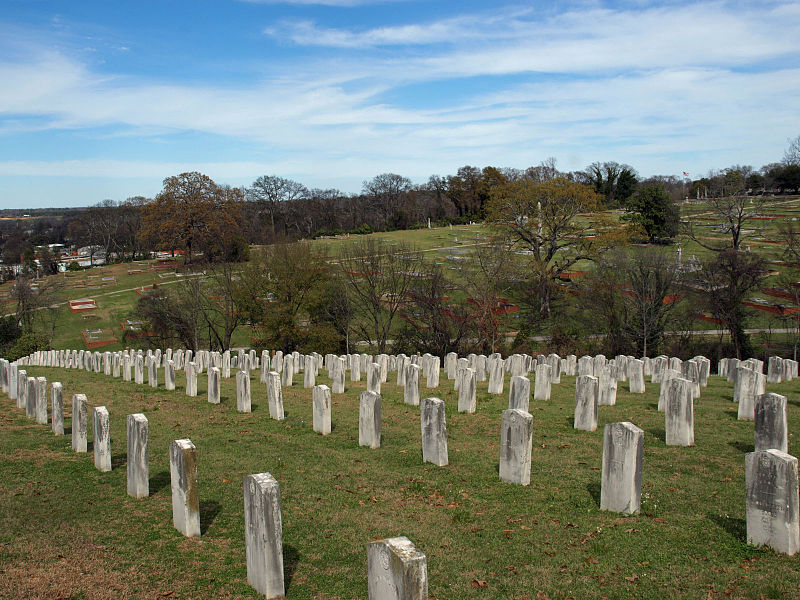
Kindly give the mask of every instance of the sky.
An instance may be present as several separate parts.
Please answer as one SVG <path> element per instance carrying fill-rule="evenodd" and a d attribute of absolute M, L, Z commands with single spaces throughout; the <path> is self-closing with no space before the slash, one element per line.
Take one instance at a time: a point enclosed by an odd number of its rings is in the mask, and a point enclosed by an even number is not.
<path fill-rule="evenodd" d="M 196 170 L 223 184 L 246 187 L 261 175 L 279 175 L 313 187 L 357 193 L 365 180 L 390 171 L 422 184 L 432 175 L 454 174 L 463 165 L 526 168 L 554 156 L 561 171 L 579 170 L 598 160 L 631 164 L 642 175 L 699 175 L 736 164 L 760 166 L 781 160 L 789 138 L 800 136 L 800 2 L 643 2 L 509 2 L 382 0 L 73 0 L 3 0 L 0 15 L 0 208 L 87 206 L 108 199 L 120 201 L 135 195 L 156 196 L 165 177 Z"/>

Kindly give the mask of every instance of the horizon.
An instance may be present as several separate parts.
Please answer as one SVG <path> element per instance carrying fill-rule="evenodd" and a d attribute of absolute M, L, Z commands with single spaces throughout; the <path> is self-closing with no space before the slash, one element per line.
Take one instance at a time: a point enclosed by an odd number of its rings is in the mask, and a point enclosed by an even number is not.
<path fill-rule="evenodd" d="M 594 162 L 614 161 L 632 166 L 643 177 L 689 173 L 692 179 L 737 164 L 758 167 L 780 161 L 790 139 L 800 134 L 800 39 L 800 5 L 795 2 L 665 2 L 644 6 L 637 2 L 505 3 L 491 8 L 473 0 L 457 4 L 408 0 L 232 0 L 222 2 L 109 4 L 94 0 L 71 4 L 9 0 L 0 27 L 0 72 L 5 83 L 0 93 L 0 209 L 75 208 L 136 196 L 155 197 L 164 178 L 187 171 L 201 171 L 218 183 L 246 188 L 260 175 L 278 175 L 312 187 L 358 193 L 363 182 L 381 173 L 397 173 L 420 185 L 432 175 L 449 175 L 464 165 L 527 168 L 553 156 L 562 171 L 579 171 Z"/>

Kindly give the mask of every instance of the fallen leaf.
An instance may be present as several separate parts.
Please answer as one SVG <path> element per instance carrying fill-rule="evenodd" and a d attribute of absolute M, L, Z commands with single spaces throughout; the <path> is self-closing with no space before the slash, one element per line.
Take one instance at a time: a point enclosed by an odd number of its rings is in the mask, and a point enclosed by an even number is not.
<path fill-rule="evenodd" d="M 472 582 L 472 586 L 476 588 L 480 588 L 487 587 L 488 583 L 484 580 L 473 579 Z"/>
<path fill-rule="evenodd" d="M 632 576 L 626 577 L 625 578 L 626 580 L 630 582 L 634 582 L 638 580 L 639 579 L 638 575 L 634 574 Z"/>

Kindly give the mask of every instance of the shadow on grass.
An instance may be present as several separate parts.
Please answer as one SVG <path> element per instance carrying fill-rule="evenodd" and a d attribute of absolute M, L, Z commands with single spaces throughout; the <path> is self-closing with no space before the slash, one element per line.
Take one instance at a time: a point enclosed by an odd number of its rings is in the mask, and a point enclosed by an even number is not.
<path fill-rule="evenodd" d="M 716 524 L 730 535 L 737 541 L 742 543 L 746 543 L 746 523 L 745 519 L 730 517 L 723 515 L 708 513 L 707 518 Z"/>
<path fill-rule="evenodd" d="M 111 460 L 112 469 L 117 469 L 123 467 L 127 465 L 127 456 L 122 454 L 114 456 L 112 453 L 112 462 Z"/>
<path fill-rule="evenodd" d="M 592 482 L 587 485 L 586 489 L 591 496 L 595 503 L 598 507 L 600 506 L 601 492 L 601 482 Z"/>
<path fill-rule="evenodd" d="M 728 443 L 729 445 L 739 451 L 745 453 L 754 452 L 754 443 L 747 443 L 739 441 L 733 441 Z"/>
<path fill-rule="evenodd" d="M 800 407 L 800 401 L 794 400 L 787 400 L 788 404 Z"/>
<path fill-rule="evenodd" d="M 655 428 L 649 429 L 646 431 L 664 443 L 666 443 L 666 436 L 664 428 Z"/>
<path fill-rule="evenodd" d="M 299 563 L 300 555 L 295 546 L 283 544 L 284 575 L 284 581 L 285 593 L 289 590 L 294 573 Z"/>
<path fill-rule="evenodd" d="M 161 471 L 149 479 L 149 490 L 150 496 L 152 496 L 159 492 L 162 489 L 170 484 L 171 478 L 169 471 Z"/>
<path fill-rule="evenodd" d="M 724 411 L 724 415 L 728 417 L 730 419 L 736 421 L 738 421 L 738 409 L 736 410 L 728 410 Z"/>
<path fill-rule="evenodd" d="M 221 512 L 221 505 L 219 502 L 212 500 L 208 500 L 199 503 L 200 523 L 201 535 L 205 535 L 208 528 L 214 521 L 219 513 Z"/>

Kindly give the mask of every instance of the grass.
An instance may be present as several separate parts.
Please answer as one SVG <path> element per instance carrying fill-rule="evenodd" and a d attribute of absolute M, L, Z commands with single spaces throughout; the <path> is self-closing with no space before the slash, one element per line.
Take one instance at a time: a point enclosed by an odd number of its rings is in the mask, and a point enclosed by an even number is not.
<path fill-rule="evenodd" d="M 5 395 L 0 400 L 0 573 L 0 597 L 83 598 L 256 598 L 246 579 L 241 478 L 248 473 L 271 472 L 281 484 L 284 553 L 288 598 L 366 598 L 366 544 L 370 539 L 406 535 L 427 555 L 431 598 L 778 598 L 795 596 L 800 582 L 800 559 L 745 544 L 744 453 L 753 448 L 753 422 L 737 422 L 731 383 L 714 376 L 695 404 L 695 448 L 666 447 L 663 414 L 656 410 L 658 385 L 649 385 L 645 395 L 632 395 L 621 382 L 616 407 L 601 407 L 598 432 L 573 431 L 574 377 L 563 377 L 549 402 L 531 402 L 535 428 L 530 487 L 501 483 L 498 474 L 500 412 L 507 406 L 507 384 L 503 396 L 488 396 L 485 382 L 478 385 L 478 412 L 470 415 L 456 413 L 457 396 L 444 375 L 439 390 L 421 390 L 421 396 L 436 395 L 446 401 L 450 466 L 441 468 L 421 463 L 419 409 L 404 405 L 391 373 L 383 389 L 383 441 L 377 451 L 358 447 L 358 395 L 365 383 L 349 383 L 347 393 L 333 396 L 333 433 L 325 438 L 311 431 L 311 391 L 297 385 L 284 389 L 286 421 L 269 420 L 265 386 L 252 378 L 252 414 L 235 411 L 235 378 L 223 380 L 221 405 L 206 403 L 206 377 L 198 378 L 198 398 L 185 397 L 182 372 L 175 393 L 80 371 L 30 367 L 27 372 L 64 384 L 67 437 L 54 437 L 48 427 L 35 425 Z M 642 515 L 627 517 L 599 510 L 602 425 L 627 419 L 645 430 Z M 172 527 L 168 459 L 169 442 L 186 436 L 198 447 L 202 538 L 186 540 Z M 74 455 L 69 444 L 69 399 L 77 392 L 86 393 L 92 406 L 107 405 L 111 418 L 113 472 L 96 472 L 91 455 Z M 150 422 L 150 497 L 139 501 L 126 496 L 125 416 L 134 412 L 145 412 Z M 767 386 L 789 398 L 789 432 L 798 432 L 800 381 Z M 790 433 L 790 455 L 799 453 L 797 437 Z M 330 383 L 321 370 L 317 383 Z"/>

